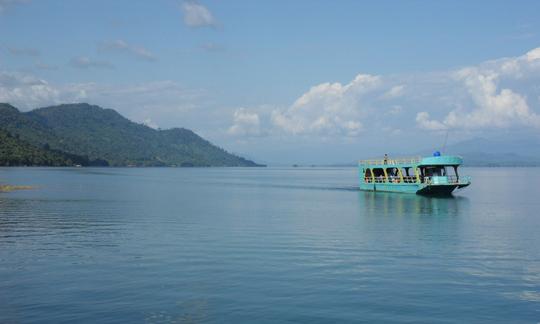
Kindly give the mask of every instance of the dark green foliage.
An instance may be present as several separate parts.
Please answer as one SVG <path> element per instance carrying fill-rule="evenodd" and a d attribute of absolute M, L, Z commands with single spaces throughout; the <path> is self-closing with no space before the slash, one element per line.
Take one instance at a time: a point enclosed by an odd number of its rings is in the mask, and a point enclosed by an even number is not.
<path fill-rule="evenodd" d="M 131 122 L 113 110 L 85 104 L 71 104 L 42 108 L 24 114 L 8 104 L 0 104 L 0 128 L 5 130 L 36 147 L 65 152 L 79 156 L 87 156 L 90 165 L 135 166 L 258 166 L 255 163 L 229 153 L 205 140 L 191 131 L 186 129 L 155 130 L 146 126 Z"/>
<path fill-rule="evenodd" d="M 0 129 L 0 166 L 66 166 L 83 165 L 85 166 L 90 164 L 87 158 L 52 150 L 45 148 L 39 148 L 14 137 L 6 131 Z"/>

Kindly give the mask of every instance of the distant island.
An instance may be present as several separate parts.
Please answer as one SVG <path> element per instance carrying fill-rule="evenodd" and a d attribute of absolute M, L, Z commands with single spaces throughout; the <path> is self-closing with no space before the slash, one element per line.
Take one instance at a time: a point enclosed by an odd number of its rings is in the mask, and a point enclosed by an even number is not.
<path fill-rule="evenodd" d="M 163 130 L 156 130 L 141 124 L 132 122 L 115 111 L 86 103 L 57 105 L 38 109 L 28 112 L 22 112 L 8 103 L 0 103 L 0 166 L 138 166 L 219 167 L 253 167 L 264 166 L 232 154 L 202 138 L 190 130 L 182 128 Z"/>

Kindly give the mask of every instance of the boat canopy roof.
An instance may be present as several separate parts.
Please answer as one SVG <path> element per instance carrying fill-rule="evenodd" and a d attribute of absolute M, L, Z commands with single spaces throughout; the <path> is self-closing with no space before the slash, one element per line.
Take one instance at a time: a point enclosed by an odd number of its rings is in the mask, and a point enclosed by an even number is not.
<path fill-rule="evenodd" d="M 359 165 L 364 167 L 377 168 L 399 167 L 428 166 L 457 166 L 463 164 L 463 160 L 460 156 L 446 155 L 441 156 L 420 157 L 400 158 L 393 158 L 381 159 L 363 160 L 359 161 Z"/>
<path fill-rule="evenodd" d="M 419 163 L 420 167 L 422 165 L 439 165 L 443 166 L 446 165 L 455 166 L 460 165 L 463 163 L 463 159 L 461 157 L 448 155 L 449 156 L 435 156 L 422 158 L 421 163 Z"/>

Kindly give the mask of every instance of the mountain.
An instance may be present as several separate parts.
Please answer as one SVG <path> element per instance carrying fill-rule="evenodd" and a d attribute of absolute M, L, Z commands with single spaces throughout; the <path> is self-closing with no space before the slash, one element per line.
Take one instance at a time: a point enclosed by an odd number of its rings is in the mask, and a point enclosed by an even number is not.
<path fill-rule="evenodd" d="M 182 128 L 163 130 L 155 130 L 146 126 L 132 122 L 115 111 L 84 103 L 78 104 L 67 104 L 37 109 L 29 112 L 22 112 L 8 104 L 0 104 L 0 128 L 36 148 L 46 148 L 50 150 L 82 157 L 88 160 L 88 165 L 133 166 L 260 166 L 253 162 L 229 153 L 205 140 L 190 130 Z"/>
<path fill-rule="evenodd" d="M 444 151 L 444 154 L 453 154 L 462 156 L 464 159 L 464 165 L 469 166 L 540 166 L 540 156 L 539 143 L 538 139 L 530 137 L 531 138 L 497 138 L 491 139 L 479 138 L 475 138 L 448 145 Z M 430 154 L 435 150 L 429 151 L 425 150 L 422 155 Z"/>

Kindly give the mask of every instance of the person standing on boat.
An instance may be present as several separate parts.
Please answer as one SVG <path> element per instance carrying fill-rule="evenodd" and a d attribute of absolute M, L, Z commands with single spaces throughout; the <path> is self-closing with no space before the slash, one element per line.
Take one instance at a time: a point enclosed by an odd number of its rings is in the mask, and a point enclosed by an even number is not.
<path fill-rule="evenodd" d="M 385 165 L 388 164 L 388 156 L 386 153 L 384 156 L 384 163 Z"/>

